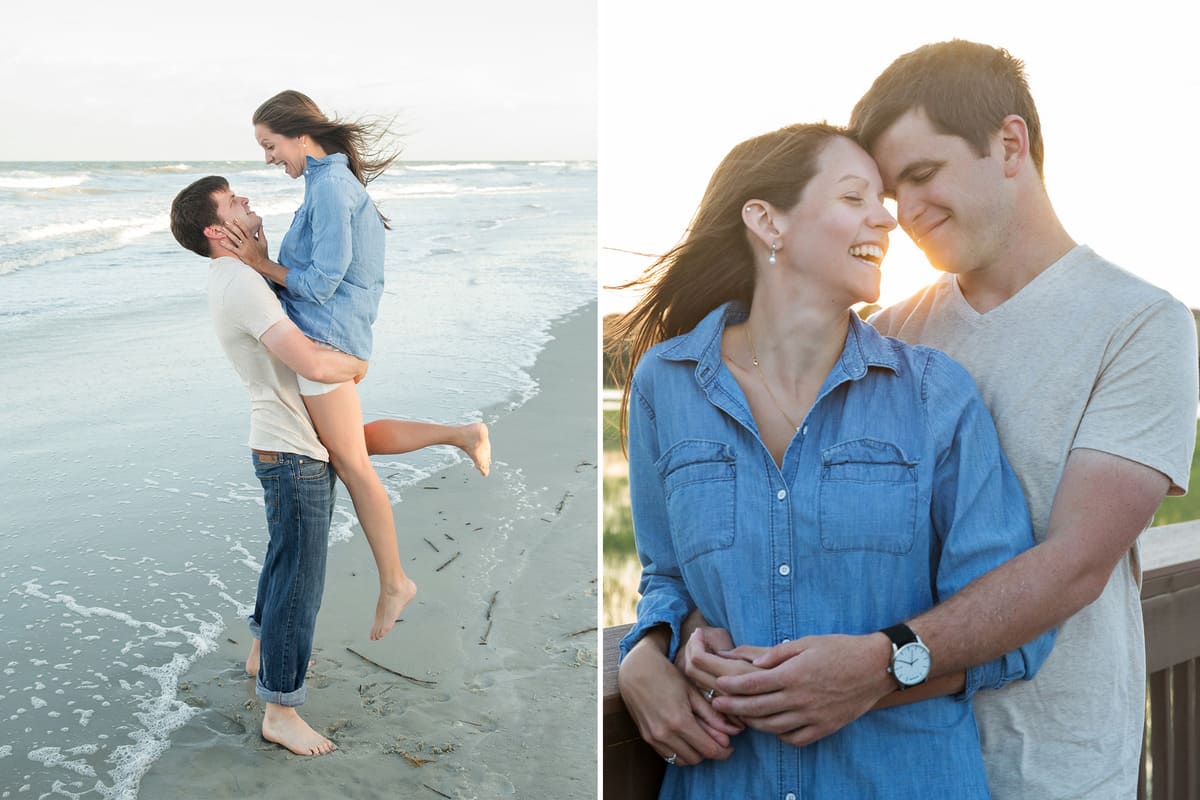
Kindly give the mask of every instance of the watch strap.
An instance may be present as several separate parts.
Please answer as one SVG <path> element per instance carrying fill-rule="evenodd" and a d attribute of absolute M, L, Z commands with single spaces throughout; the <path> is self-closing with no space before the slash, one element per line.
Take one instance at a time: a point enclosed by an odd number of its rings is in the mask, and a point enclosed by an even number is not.
<path fill-rule="evenodd" d="M 907 644 L 919 641 L 916 635 L 909 626 L 903 623 L 897 624 L 880 630 L 892 641 L 894 648 L 898 649 Z"/>

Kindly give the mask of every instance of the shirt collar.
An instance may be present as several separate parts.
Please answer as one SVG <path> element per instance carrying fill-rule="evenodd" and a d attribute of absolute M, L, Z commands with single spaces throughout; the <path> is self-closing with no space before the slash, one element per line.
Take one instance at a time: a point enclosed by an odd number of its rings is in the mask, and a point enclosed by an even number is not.
<path fill-rule="evenodd" d="M 310 170 L 317 169 L 322 169 L 331 164 L 338 163 L 344 165 L 348 165 L 348 157 L 343 153 L 331 153 L 322 159 L 317 159 L 310 155 L 306 155 L 306 175 Z"/>
<path fill-rule="evenodd" d="M 734 302 L 728 302 L 718 307 L 705 316 L 693 330 L 676 338 L 661 350 L 657 356 L 669 361 L 697 361 L 696 378 L 703 385 L 714 379 L 721 363 L 720 355 L 721 337 L 727 324 L 742 322 L 748 315 L 747 309 Z M 871 326 L 860 319 L 856 313 L 849 311 L 850 323 L 843 351 L 834 372 L 841 371 L 841 379 L 858 380 L 865 375 L 869 367 L 887 368 L 899 375 L 900 363 L 891 343 Z"/>

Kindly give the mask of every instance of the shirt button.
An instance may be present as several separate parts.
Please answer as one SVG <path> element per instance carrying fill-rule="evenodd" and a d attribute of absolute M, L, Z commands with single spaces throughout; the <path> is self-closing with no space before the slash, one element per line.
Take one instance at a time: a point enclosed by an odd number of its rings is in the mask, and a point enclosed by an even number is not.
<path fill-rule="evenodd" d="M 790 566 L 787 564 L 783 564 L 779 567 L 778 571 L 780 575 L 785 577 L 790 574 Z"/>
<path fill-rule="evenodd" d="M 790 792 L 785 796 L 785 800 L 796 800 L 796 796 L 795 793 Z"/>
<path fill-rule="evenodd" d="M 806 424 L 802 427 L 801 432 L 802 435 L 806 435 L 807 433 L 808 428 L 807 424 Z M 789 800 L 794 800 L 794 795 L 790 795 Z"/>
<path fill-rule="evenodd" d="M 780 489 L 777 493 L 777 498 L 782 501 L 787 498 L 787 493 L 785 489 Z"/>

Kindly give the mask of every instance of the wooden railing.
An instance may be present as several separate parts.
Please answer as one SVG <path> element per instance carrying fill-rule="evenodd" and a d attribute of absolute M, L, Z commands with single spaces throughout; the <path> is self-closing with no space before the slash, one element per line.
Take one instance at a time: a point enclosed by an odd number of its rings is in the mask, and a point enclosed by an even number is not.
<path fill-rule="evenodd" d="M 1200 800 L 1200 520 L 1151 529 L 1142 536 L 1143 583 L 1142 604 L 1147 643 L 1148 705 L 1138 797 L 1147 800 Z"/>
<path fill-rule="evenodd" d="M 1142 599 L 1147 644 L 1148 700 L 1138 800 L 1200 800 L 1200 520 L 1152 529 L 1143 534 L 1141 549 L 1144 576 Z M 616 683 L 617 645 L 630 626 L 605 628 L 603 654 L 603 793 L 605 800 L 654 800 L 665 768 L 662 759 L 642 741 L 621 700 Z"/>

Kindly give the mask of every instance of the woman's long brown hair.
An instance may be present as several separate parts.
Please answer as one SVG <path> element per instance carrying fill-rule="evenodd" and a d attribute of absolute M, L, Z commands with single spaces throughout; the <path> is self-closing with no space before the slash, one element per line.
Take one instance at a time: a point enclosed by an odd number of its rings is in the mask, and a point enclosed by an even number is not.
<path fill-rule="evenodd" d="M 845 129 L 821 123 L 788 126 L 737 144 L 716 168 L 682 241 L 652 264 L 640 277 L 615 289 L 646 288 L 638 303 L 612 326 L 604 346 L 611 356 L 611 376 L 623 388 L 620 415 L 620 438 L 625 449 L 631 376 L 640 358 L 655 344 L 692 330 L 710 311 L 731 300 L 750 306 L 755 286 L 755 263 L 742 216 L 743 205 L 756 198 L 786 212 L 798 202 L 804 188 L 817 171 L 819 154 L 831 139 L 847 135 Z"/>
<path fill-rule="evenodd" d="M 400 155 L 399 150 L 384 146 L 391 140 L 389 126 L 381 120 L 346 122 L 337 118 L 329 119 L 310 97 L 294 90 L 285 90 L 263 102 L 253 114 L 252 121 L 255 125 L 262 124 L 275 134 L 293 138 L 308 134 L 327 153 L 342 153 L 347 156 L 349 168 L 357 180 L 365 186 L 385 171 Z M 380 213 L 386 225 L 389 220 Z"/>

